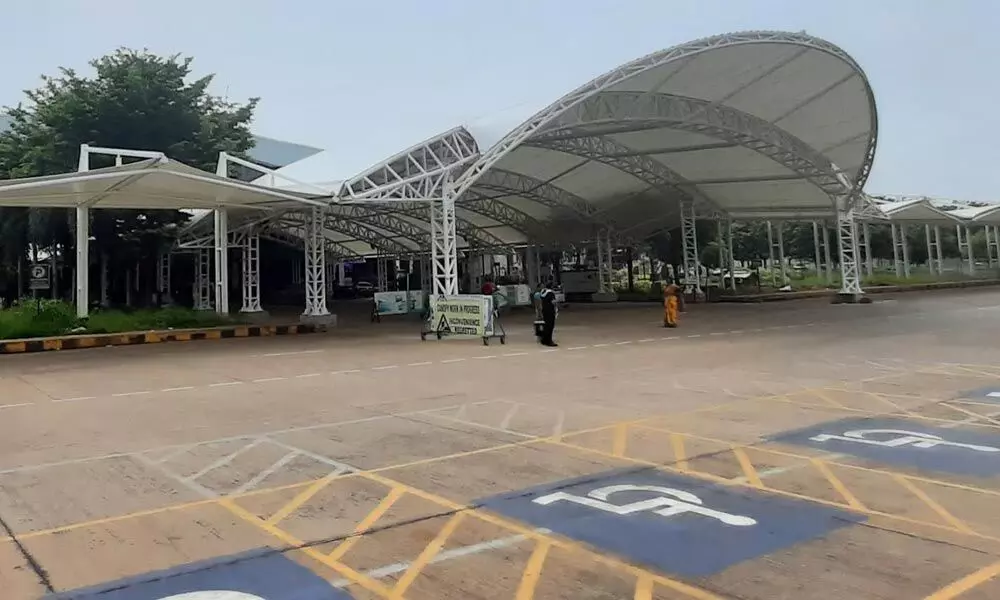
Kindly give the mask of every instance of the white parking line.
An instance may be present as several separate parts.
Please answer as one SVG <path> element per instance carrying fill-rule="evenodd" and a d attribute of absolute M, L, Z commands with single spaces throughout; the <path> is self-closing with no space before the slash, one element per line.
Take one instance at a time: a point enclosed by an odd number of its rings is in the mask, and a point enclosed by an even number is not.
<path fill-rule="evenodd" d="M 195 389 L 194 386 L 182 386 L 180 387 L 164 388 L 159 391 L 165 393 L 184 391 L 192 390 Z"/>
<path fill-rule="evenodd" d="M 0 409 L 14 408 L 18 407 L 29 406 L 35 404 L 32 402 L 28 402 L 24 403 L 20 403 L 12 404 L 0 405 Z"/>
<path fill-rule="evenodd" d="M 478 356 L 472 357 L 473 359 L 480 360 L 484 360 L 497 358 L 497 356 L 495 355 L 485 355 L 483 356 Z"/>
<path fill-rule="evenodd" d="M 371 370 L 386 370 L 395 369 L 399 367 L 399 365 L 386 365 L 382 366 L 372 367 Z"/>
<path fill-rule="evenodd" d="M 114 393 L 110 395 L 113 397 L 129 397 L 133 396 L 146 395 L 152 393 L 148 391 L 138 391 L 119 393 Z"/>
<path fill-rule="evenodd" d="M 252 380 L 252 383 L 264 383 L 277 381 L 281 381 L 287 379 L 286 377 L 269 377 L 267 378 L 261 378 Z"/>
<path fill-rule="evenodd" d="M 523 356 L 529 354 L 526 352 L 514 352 L 510 353 L 506 353 L 502 355 L 505 357 L 510 357 Z"/>
<path fill-rule="evenodd" d="M 407 366 L 413 367 L 420 366 L 427 366 L 433 364 L 432 362 L 428 361 L 423 361 L 419 362 L 415 362 L 407 364 Z"/>
<path fill-rule="evenodd" d="M 51 401 L 57 403 L 68 402 L 72 402 L 90 400 L 97 398 L 94 396 L 82 396 L 80 397 L 69 398 L 63 399 L 54 399 Z M 7 405 L 10 406 L 22 406 L 20 405 Z M 1 405 L 0 408 L 4 408 Z"/>
<path fill-rule="evenodd" d="M 232 381 L 230 382 L 222 382 L 209 384 L 208 387 L 226 387 L 239 385 L 243 385 L 245 383 L 241 381 Z"/>
<path fill-rule="evenodd" d="M 325 352 L 322 350 L 304 350 L 302 351 L 296 351 L 282 352 L 270 353 L 258 355 L 253 355 L 256 357 L 270 357 L 291 356 L 296 355 L 315 354 Z"/>
<path fill-rule="evenodd" d="M 567 348 L 568 351 L 572 351 L 585 349 L 588 347 L 586 346 L 573 346 L 575 347 L 571 347 Z"/>
<path fill-rule="evenodd" d="M 321 373 L 309 373 L 305 374 L 297 375 L 296 378 L 302 379 L 307 378 L 311 378 L 321 376 Z"/>
<path fill-rule="evenodd" d="M 455 358 L 451 359 L 448 359 L 440 361 L 443 364 L 447 364 L 465 361 L 467 359 L 465 358 Z"/>
<path fill-rule="evenodd" d="M 331 371 L 330 374 L 332 375 L 347 374 L 358 373 L 362 371 L 359 369 L 348 369 L 350 370 Z"/>

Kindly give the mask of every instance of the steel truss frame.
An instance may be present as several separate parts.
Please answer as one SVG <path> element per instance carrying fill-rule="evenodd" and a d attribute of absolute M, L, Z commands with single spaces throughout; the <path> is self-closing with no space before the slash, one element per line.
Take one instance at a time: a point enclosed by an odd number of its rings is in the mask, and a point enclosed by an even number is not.
<path fill-rule="evenodd" d="M 604 294 L 614 292 L 613 275 L 612 248 L 610 230 L 605 230 L 598 233 L 596 241 L 598 260 L 598 275 L 599 293 Z"/>
<path fill-rule="evenodd" d="M 701 272 L 697 238 L 696 223 L 697 215 L 693 200 L 686 199 L 681 202 L 682 251 L 685 287 L 696 295 L 701 295 L 700 279 Z"/>
<path fill-rule="evenodd" d="M 168 250 L 160 253 L 157 262 L 157 291 L 159 295 L 159 300 L 161 304 L 170 304 L 173 302 L 171 294 L 172 268 L 172 253 Z"/>
<path fill-rule="evenodd" d="M 969 226 L 960 224 L 956 226 L 956 236 L 960 255 L 966 258 L 969 274 L 975 274 L 975 268 L 974 253 L 972 247 Z"/>
<path fill-rule="evenodd" d="M 865 274 L 870 277 L 872 276 L 874 271 L 873 258 L 871 247 L 871 238 L 870 225 L 868 220 L 861 220 L 861 234 L 859 248 L 863 250 L 863 254 L 865 269 Z"/>
<path fill-rule="evenodd" d="M 633 153 L 629 147 L 603 135 L 591 136 L 549 137 L 545 133 L 524 145 L 553 150 L 577 156 L 611 166 L 635 177 L 666 194 L 694 201 L 700 211 L 720 212 L 718 208 L 683 177 L 662 163 L 646 155 Z"/>
<path fill-rule="evenodd" d="M 777 259 L 782 287 L 789 283 L 785 261 L 785 248 L 783 236 L 783 221 L 778 221 L 776 226 L 770 221 L 766 221 L 769 250 L 769 254 L 772 286 L 774 282 L 774 269 L 775 255 L 777 252 Z"/>
<path fill-rule="evenodd" d="M 756 43 L 790 44 L 821 51 L 836 57 L 848 64 L 864 81 L 870 108 L 871 124 L 866 157 L 853 183 L 853 189 L 862 189 L 870 172 L 877 143 L 877 122 L 874 97 L 866 75 L 856 61 L 840 48 L 823 40 L 801 33 L 753 31 L 717 35 L 680 45 L 634 60 L 600 76 L 567 94 L 517 127 L 481 156 L 456 182 L 455 193 L 461 195 L 508 153 L 548 126 L 564 113 L 578 104 L 627 80 L 669 63 L 716 49 Z"/>
<path fill-rule="evenodd" d="M 986 241 L 988 263 L 991 269 L 1000 266 L 1000 240 L 998 227 L 994 225 L 985 225 L 984 230 Z"/>
<path fill-rule="evenodd" d="M 811 182 L 833 198 L 848 192 L 851 184 L 842 178 L 837 167 L 816 150 L 800 139 L 771 122 L 725 105 L 701 99 L 669 94 L 637 92 L 602 92 L 579 104 L 551 123 L 546 131 L 533 137 L 530 144 L 584 137 L 604 136 L 614 133 L 664 127 L 697 133 L 756 151 Z M 625 145 L 617 154 L 623 154 L 633 150 Z M 647 157 L 650 162 L 658 162 Z"/>
<path fill-rule="evenodd" d="M 195 279 L 193 289 L 193 302 L 195 310 L 211 310 L 213 306 L 211 272 L 212 274 L 212 250 L 210 247 L 198 248 L 195 254 Z"/>
<path fill-rule="evenodd" d="M 863 295 L 858 259 L 859 255 L 857 228 L 857 221 L 853 210 L 837 210 L 837 227 L 842 280 L 840 295 L 847 298 L 856 299 Z"/>
<path fill-rule="evenodd" d="M 260 254 L 260 235 L 258 229 L 250 229 L 243 238 L 241 243 L 242 259 L 241 263 L 242 271 L 242 304 L 240 312 L 245 313 L 256 313 L 263 312 L 260 295 L 260 270 L 259 266 Z"/>
<path fill-rule="evenodd" d="M 429 218 L 431 226 L 431 259 L 432 293 L 436 295 L 450 296 L 459 294 L 457 263 L 457 239 L 455 218 L 456 208 L 455 196 L 451 190 L 450 175 L 445 184 L 443 195 L 440 199 L 433 199 L 429 204 Z"/>
<path fill-rule="evenodd" d="M 448 179 L 457 170 L 461 170 L 480 157 L 478 146 L 473 136 L 465 128 L 459 127 L 409 148 L 344 183 L 337 197 L 346 201 L 403 201 L 426 200 L 443 197 Z"/>

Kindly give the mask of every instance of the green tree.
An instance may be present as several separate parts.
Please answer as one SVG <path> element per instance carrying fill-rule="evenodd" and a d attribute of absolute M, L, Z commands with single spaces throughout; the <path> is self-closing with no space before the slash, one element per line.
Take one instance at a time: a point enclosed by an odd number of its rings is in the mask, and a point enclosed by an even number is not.
<path fill-rule="evenodd" d="M 76 171 L 80 145 L 84 143 L 108 147 L 161 151 L 171 158 L 213 173 L 220 150 L 243 156 L 254 144 L 249 128 L 258 99 L 235 103 L 207 93 L 214 76 L 191 78 L 192 59 L 178 55 L 160 56 L 144 51 L 122 49 L 91 62 L 95 73 L 86 77 L 63 67 L 57 76 L 43 76 L 41 87 L 26 92 L 26 102 L 7 110 L 13 121 L 10 130 L 0 135 L 0 178 L 27 177 Z M 168 234 L 189 217 L 181 211 L 96 210 L 93 214 L 94 255 L 112 256 L 111 273 L 121 273 L 120 268 L 151 260 L 157 249 L 168 242 Z M 49 254 L 66 255 L 72 243 L 70 215 L 64 210 L 4 209 L 0 216 L 0 254 L 8 271 L 13 261 L 27 256 L 30 242 Z M 112 159 L 93 157 L 91 168 L 110 166 Z"/>

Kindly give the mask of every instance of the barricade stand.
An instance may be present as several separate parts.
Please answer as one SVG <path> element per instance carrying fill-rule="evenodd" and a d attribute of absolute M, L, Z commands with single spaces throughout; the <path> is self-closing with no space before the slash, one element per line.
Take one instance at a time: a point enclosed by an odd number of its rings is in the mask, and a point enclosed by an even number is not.
<path fill-rule="evenodd" d="M 420 334 L 421 340 L 426 340 L 428 335 L 433 335 L 438 339 L 448 336 L 480 337 L 485 345 L 489 345 L 490 338 L 499 338 L 502 345 L 506 343 L 506 333 L 501 323 L 492 297 L 481 295 L 458 295 L 454 296 L 440 296 L 430 299 L 428 305 L 428 317 L 423 323 Z"/>

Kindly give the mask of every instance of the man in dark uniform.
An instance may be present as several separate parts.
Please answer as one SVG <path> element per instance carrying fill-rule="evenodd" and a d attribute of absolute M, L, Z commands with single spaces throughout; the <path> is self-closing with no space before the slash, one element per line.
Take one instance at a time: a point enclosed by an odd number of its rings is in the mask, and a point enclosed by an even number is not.
<path fill-rule="evenodd" d="M 556 293 L 549 286 L 544 286 L 539 293 L 539 297 L 541 305 L 541 314 L 543 323 L 542 334 L 540 338 L 540 343 L 545 346 L 556 347 L 557 345 L 552 338 L 554 330 L 556 316 L 558 311 L 556 304 Z"/>

